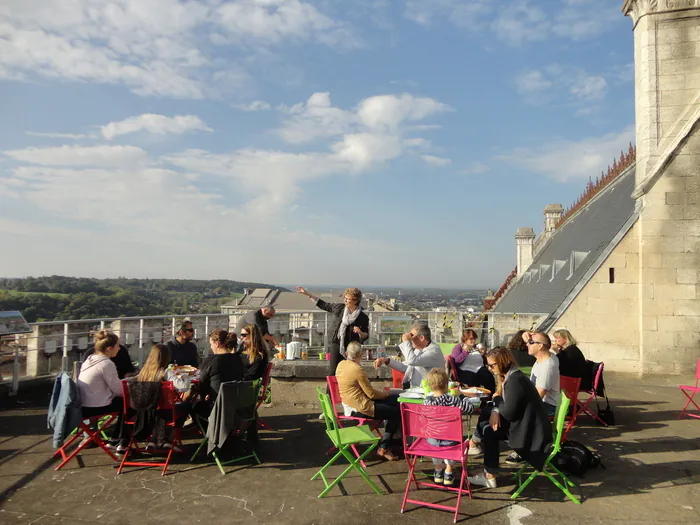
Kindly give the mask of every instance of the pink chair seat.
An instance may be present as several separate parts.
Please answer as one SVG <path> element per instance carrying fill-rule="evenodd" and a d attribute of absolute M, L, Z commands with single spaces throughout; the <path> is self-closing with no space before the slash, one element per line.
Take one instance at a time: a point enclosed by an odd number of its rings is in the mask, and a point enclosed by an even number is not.
<path fill-rule="evenodd" d="M 411 444 L 406 451 L 408 454 L 427 457 L 432 457 L 440 459 L 452 460 L 461 463 L 468 447 L 468 440 L 462 443 L 458 443 L 451 446 L 444 446 L 440 447 L 429 444 L 426 438 L 420 437 Z"/>
<path fill-rule="evenodd" d="M 696 380 L 695 385 L 679 385 L 679 388 L 686 398 L 687 400 L 678 416 L 679 419 L 684 415 L 694 418 L 700 419 L 700 414 L 693 413 L 688 410 L 689 405 L 693 405 L 694 408 L 700 412 L 700 407 L 694 399 L 694 395 L 700 392 L 700 358 L 697 362 L 696 371 Z"/>

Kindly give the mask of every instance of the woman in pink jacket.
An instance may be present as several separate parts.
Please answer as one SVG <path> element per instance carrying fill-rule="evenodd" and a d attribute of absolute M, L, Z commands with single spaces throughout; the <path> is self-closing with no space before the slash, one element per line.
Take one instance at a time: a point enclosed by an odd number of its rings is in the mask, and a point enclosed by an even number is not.
<path fill-rule="evenodd" d="M 120 350 L 118 335 L 110 333 L 95 343 L 95 352 L 86 359 L 81 368 L 77 383 L 82 407 L 82 416 L 86 418 L 116 412 L 122 413 L 123 407 L 122 387 L 115 364 L 111 360 Z"/>

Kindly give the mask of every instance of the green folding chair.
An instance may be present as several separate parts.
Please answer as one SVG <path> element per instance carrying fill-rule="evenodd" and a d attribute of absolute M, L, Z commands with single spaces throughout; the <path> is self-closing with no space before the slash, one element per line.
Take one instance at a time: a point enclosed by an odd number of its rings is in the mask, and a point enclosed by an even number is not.
<path fill-rule="evenodd" d="M 335 413 L 332 407 L 330 397 L 317 386 L 317 392 L 326 424 L 326 433 L 338 451 L 310 480 L 313 480 L 320 476 L 326 488 L 319 494 L 318 499 L 322 498 L 348 474 L 351 470 L 355 469 L 377 494 L 383 494 L 370 478 L 362 466 L 363 459 L 377 447 L 381 438 L 375 435 L 368 425 L 355 426 L 343 428 L 339 426 Z M 338 460 L 343 455 L 350 464 L 336 479 L 329 483 L 324 474 L 329 467 Z M 357 458 L 350 448 L 355 445 L 369 445 L 368 449 Z"/>
<path fill-rule="evenodd" d="M 566 421 L 566 417 L 571 401 L 562 390 L 561 395 L 561 399 L 555 415 L 556 429 L 556 433 L 552 449 L 545 461 L 541 471 L 534 470 L 524 483 L 522 481 L 522 475 L 525 470 L 532 467 L 526 464 L 514 476 L 518 481 L 518 487 L 511 497 L 513 499 L 517 498 L 526 487 L 531 483 L 533 479 L 539 475 L 544 475 L 570 499 L 577 504 L 581 504 L 580 500 L 570 493 L 569 487 L 575 486 L 553 463 L 554 459 L 561 449 L 561 442 Z M 562 479 L 562 483 L 554 476 L 557 475 Z"/>
<path fill-rule="evenodd" d="M 256 403 L 260 389 L 260 380 L 251 381 L 235 381 L 221 384 L 219 395 L 223 400 L 225 396 L 238 397 L 238 409 L 237 417 L 243 425 L 230 434 L 230 437 L 244 437 L 248 427 L 257 424 L 257 416 Z M 251 453 L 222 461 L 216 449 L 212 450 L 211 455 L 222 475 L 226 475 L 225 466 L 251 458 L 255 460 L 257 464 L 261 464 L 253 443 L 248 443 Z M 207 446 L 208 440 L 201 416 L 195 414 L 194 421 L 203 437 L 198 447 L 189 461 L 194 461 L 199 452 Z M 251 411 L 246 415 L 246 409 Z"/>

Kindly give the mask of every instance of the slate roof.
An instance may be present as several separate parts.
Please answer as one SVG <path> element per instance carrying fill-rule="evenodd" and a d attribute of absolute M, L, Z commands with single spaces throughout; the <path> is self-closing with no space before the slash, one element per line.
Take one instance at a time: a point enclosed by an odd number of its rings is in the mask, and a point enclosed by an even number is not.
<path fill-rule="evenodd" d="M 635 170 L 633 164 L 602 190 L 591 201 L 556 230 L 554 234 L 542 250 L 536 254 L 532 264 L 524 274 L 520 276 L 494 308 L 493 313 L 546 313 L 559 315 L 591 277 L 636 219 L 635 200 L 631 197 L 635 181 Z M 557 320 L 550 317 L 551 324 Z"/>
<path fill-rule="evenodd" d="M 277 312 L 314 310 L 316 309 L 308 298 L 296 292 L 282 291 L 275 289 L 257 288 L 251 294 L 241 299 L 237 306 L 235 303 L 222 306 L 223 308 L 241 310 L 255 310 L 266 304 L 272 304 L 275 308 Z M 343 296 L 342 292 L 331 293 L 327 291 L 323 292 L 318 292 L 310 290 L 312 294 L 329 302 L 343 302 Z"/>

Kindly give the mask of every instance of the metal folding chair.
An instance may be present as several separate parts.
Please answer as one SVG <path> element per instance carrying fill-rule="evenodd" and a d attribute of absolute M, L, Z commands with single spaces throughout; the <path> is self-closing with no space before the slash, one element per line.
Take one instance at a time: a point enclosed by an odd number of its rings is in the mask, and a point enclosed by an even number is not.
<path fill-rule="evenodd" d="M 578 399 L 578 396 L 581 380 L 580 378 L 575 378 L 564 376 L 560 376 L 560 391 L 565 393 L 569 400 L 573 400 Z M 573 403 L 571 415 L 566 414 L 565 416 L 568 421 L 568 423 L 565 429 L 561 440 L 566 442 L 568 433 L 574 425 L 578 414 L 578 403 Z"/>
<path fill-rule="evenodd" d="M 592 409 L 591 404 L 594 400 L 598 404 L 598 397 L 597 393 L 599 389 L 603 374 L 604 366 L 604 362 L 597 363 L 598 367 L 594 378 L 592 390 L 586 390 L 580 391 L 590 396 L 582 403 L 577 397 L 575 401 L 576 408 L 578 416 L 584 413 L 592 417 L 603 425 L 608 427 L 608 424 L 597 415 Z"/>
<path fill-rule="evenodd" d="M 326 486 L 317 498 L 322 498 L 352 470 L 356 470 L 364 480 L 368 483 L 375 493 L 381 494 L 380 490 L 370 478 L 362 465 L 362 460 L 379 445 L 380 438 L 374 435 L 368 425 L 364 425 L 342 428 L 337 421 L 329 396 L 317 386 L 317 392 L 324 416 L 326 427 L 326 433 L 338 451 L 310 480 L 313 480 L 320 476 Z M 329 483 L 324 472 L 341 457 L 345 457 L 350 464 L 336 479 Z M 357 458 L 349 450 L 355 445 L 369 445 L 366 451 Z"/>
<path fill-rule="evenodd" d="M 62 460 L 55 469 L 57 471 L 64 467 L 67 463 L 77 455 L 92 442 L 99 447 L 115 461 L 119 461 L 119 459 L 106 445 L 103 439 L 103 430 L 111 424 L 119 416 L 118 412 L 94 416 L 83 420 L 78 425 L 68 441 L 53 454 L 53 457 L 61 456 Z M 73 443 L 84 435 L 87 438 L 80 442 L 76 449 L 69 453 L 68 450 Z"/>
<path fill-rule="evenodd" d="M 401 403 L 401 413 L 405 456 L 409 469 L 409 473 L 401 508 L 403 514 L 407 503 L 454 512 L 454 522 L 457 522 L 462 495 L 467 494 L 471 500 L 471 491 L 467 475 L 467 454 L 470 440 L 463 435 L 462 416 L 459 407 L 449 407 Z M 415 473 L 416 461 L 422 457 L 435 458 L 455 461 L 461 465 L 462 471 L 458 485 L 453 487 L 417 480 Z M 408 498 L 410 488 L 413 483 L 417 491 L 422 487 L 432 487 L 457 492 L 456 506 L 450 506 Z M 434 446 L 427 442 L 429 438 L 457 442 L 451 446 Z"/>
<path fill-rule="evenodd" d="M 687 400 L 677 418 L 679 419 L 684 415 L 686 415 L 693 418 L 700 419 L 700 414 L 695 414 L 688 411 L 687 408 L 691 403 L 700 413 L 700 407 L 693 399 L 694 395 L 700 392 L 700 358 L 697 362 L 695 378 L 695 385 L 679 385 L 679 388 L 685 396 Z"/>
<path fill-rule="evenodd" d="M 555 415 L 556 425 L 556 433 L 553 445 L 550 453 L 545 460 L 544 465 L 541 471 L 534 469 L 531 475 L 522 483 L 522 474 L 531 467 L 527 464 L 520 469 L 513 477 L 518 480 L 518 485 L 511 498 L 516 499 L 522 492 L 532 481 L 536 476 L 543 475 L 548 479 L 566 495 L 570 499 L 575 503 L 581 504 L 581 501 L 570 492 L 569 487 L 576 486 L 552 463 L 556 456 L 561 450 L 561 445 L 567 414 L 571 401 L 562 390 L 561 395 L 561 399 Z M 557 475 L 562 479 L 562 483 L 554 476 Z"/>

